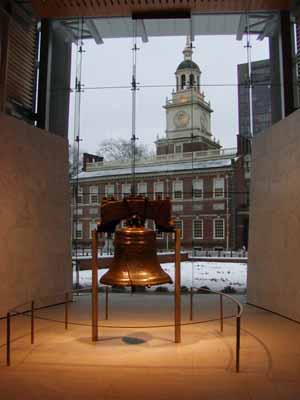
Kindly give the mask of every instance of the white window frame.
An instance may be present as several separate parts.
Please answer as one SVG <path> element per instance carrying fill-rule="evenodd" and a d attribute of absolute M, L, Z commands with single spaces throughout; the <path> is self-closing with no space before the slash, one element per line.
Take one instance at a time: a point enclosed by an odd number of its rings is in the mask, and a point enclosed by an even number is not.
<path fill-rule="evenodd" d="M 184 223 L 182 219 L 175 219 L 174 222 L 174 228 L 177 229 L 181 229 L 181 234 L 180 239 L 183 239 L 184 237 Z M 178 228 L 177 223 L 180 223 L 181 227 L 179 227 Z M 173 234 L 173 239 L 175 238 L 175 234 Z"/>
<path fill-rule="evenodd" d="M 216 240 L 224 240 L 225 238 L 225 219 L 223 218 L 215 218 L 217 219 L 213 219 L 213 239 Z M 217 230 L 216 227 L 216 223 L 220 223 L 221 221 L 223 225 L 223 235 L 221 236 L 217 236 L 216 234 Z"/>
<path fill-rule="evenodd" d="M 175 154 L 181 154 L 183 151 L 183 144 L 181 143 L 177 143 L 176 145 L 175 143 L 175 146 L 174 150 Z M 176 150 L 179 149 L 179 151 Z"/>
<path fill-rule="evenodd" d="M 115 185 L 113 184 L 106 184 L 105 187 L 105 197 L 114 197 L 115 195 Z"/>
<path fill-rule="evenodd" d="M 173 204 L 172 207 L 172 211 L 175 212 L 183 212 L 183 204 Z"/>
<path fill-rule="evenodd" d="M 202 219 L 194 219 L 193 222 L 193 239 L 203 239 L 204 227 L 204 220 Z M 196 236 L 196 230 L 197 230 L 195 225 L 197 224 L 195 223 L 199 223 L 201 224 L 200 235 L 198 236 Z"/>
<path fill-rule="evenodd" d="M 78 189 L 77 197 L 76 201 L 77 199 L 77 204 L 83 204 L 83 187 L 79 186 Z"/>
<path fill-rule="evenodd" d="M 213 210 L 218 211 L 224 211 L 225 209 L 225 203 L 223 202 L 219 203 L 221 202 L 217 203 L 213 203 L 213 207 L 212 205 Z"/>
<path fill-rule="evenodd" d="M 225 178 L 223 177 L 213 178 L 213 197 L 216 199 L 224 199 L 225 195 Z M 219 192 L 220 191 L 222 192 Z"/>
<path fill-rule="evenodd" d="M 82 216 L 83 214 L 83 209 L 81 208 L 77 208 L 75 207 L 73 211 L 73 214 L 77 216 Z"/>
<path fill-rule="evenodd" d="M 90 221 L 89 224 L 89 238 L 92 239 L 92 231 L 97 228 L 97 222 L 95 221 Z"/>
<path fill-rule="evenodd" d="M 203 179 L 194 179 L 192 183 L 193 197 L 193 199 L 199 200 L 203 200 L 203 190 L 204 184 Z"/>
<path fill-rule="evenodd" d="M 147 197 L 147 183 L 143 182 L 139 182 L 141 183 L 138 183 L 138 194 L 143 196 L 146 197 Z"/>
<path fill-rule="evenodd" d="M 158 182 L 154 182 L 154 199 L 157 200 L 160 196 L 160 199 L 163 199 L 164 197 L 164 182 L 160 181 Z"/>
<path fill-rule="evenodd" d="M 177 181 L 173 181 L 172 186 L 173 201 L 174 200 L 182 200 L 183 198 L 183 181 L 179 181 L 179 180 Z M 181 193 L 181 197 L 177 197 L 177 194 L 175 193 Z M 177 189 L 177 187 L 180 187 L 180 189 Z"/>
<path fill-rule="evenodd" d="M 83 239 L 83 223 L 81 222 L 75 222 L 74 225 L 74 237 L 75 241 L 77 239 Z"/>
<path fill-rule="evenodd" d="M 98 186 L 90 186 L 89 191 L 90 196 L 89 201 L 90 204 L 99 204 L 99 190 Z"/>
<path fill-rule="evenodd" d="M 123 183 L 122 186 L 122 198 L 123 198 L 127 197 L 131 195 L 131 184 L 127 183 Z"/>

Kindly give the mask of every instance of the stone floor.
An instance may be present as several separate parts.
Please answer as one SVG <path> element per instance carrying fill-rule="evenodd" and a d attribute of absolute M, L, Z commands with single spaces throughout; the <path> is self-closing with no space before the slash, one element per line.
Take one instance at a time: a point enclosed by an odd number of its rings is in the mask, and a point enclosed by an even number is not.
<path fill-rule="evenodd" d="M 34 346 L 30 344 L 30 320 L 22 315 L 12 321 L 12 358 L 10 367 L 5 367 L 5 321 L 0 321 L 0 400 L 92 399 L 110 400 L 119 399 L 221 399 L 255 400 L 300 399 L 299 377 L 300 373 L 300 325 L 267 312 L 246 305 L 242 320 L 241 355 L 241 369 L 239 375 L 235 371 L 235 319 L 225 320 L 223 335 L 219 332 L 219 321 L 182 326 L 182 344 L 173 344 L 174 333 L 172 327 L 152 328 L 148 325 L 172 324 L 173 296 L 166 294 L 126 294 L 112 293 L 110 297 L 110 317 L 108 321 L 101 320 L 100 340 L 95 343 L 90 342 L 91 328 L 87 326 L 90 322 L 90 295 L 76 296 L 70 307 L 70 320 L 83 325 L 71 325 L 66 332 L 62 323 L 43 320 L 36 320 L 36 338 Z M 218 317 L 219 297 L 212 295 L 195 295 L 195 320 L 210 320 Z M 63 306 L 38 311 L 38 316 L 62 321 L 64 315 Z M 183 320 L 188 323 L 189 295 L 182 295 Z M 231 316 L 236 310 L 226 301 L 225 314 Z M 136 327 L 110 328 L 104 325 Z M 103 293 L 99 305 L 103 308 Z"/>

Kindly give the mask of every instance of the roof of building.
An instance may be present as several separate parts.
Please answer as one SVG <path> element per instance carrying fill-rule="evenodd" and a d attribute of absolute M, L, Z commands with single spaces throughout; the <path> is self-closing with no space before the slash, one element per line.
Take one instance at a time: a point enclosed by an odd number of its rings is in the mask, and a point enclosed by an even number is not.
<path fill-rule="evenodd" d="M 195 69 L 200 72 L 199 66 L 193 61 L 188 59 L 187 59 L 183 61 L 182 61 L 177 68 L 176 72 L 177 71 L 185 69 Z"/>
<path fill-rule="evenodd" d="M 138 166 L 136 166 L 136 175 L 143 174 L 151 174 L 160 173 L 192 171 L 209 169 L 213 168 L 217 168 L 230 167 L 232 163 L 232 158 L 228 158 L 224 159 L 220 159 L 201 161 L 188 162 L 166 163 L 162 164 L 160 163 Z M 79 174 L 78 177 L 81 180 L 87 180 L 95 178 L 116 177 L 131 175 L 131 168 L 127 166 L 128 167 L 118 168 L 118 167 L 110 169 L 101 169 L 94 171 L 84 171 Z"/>

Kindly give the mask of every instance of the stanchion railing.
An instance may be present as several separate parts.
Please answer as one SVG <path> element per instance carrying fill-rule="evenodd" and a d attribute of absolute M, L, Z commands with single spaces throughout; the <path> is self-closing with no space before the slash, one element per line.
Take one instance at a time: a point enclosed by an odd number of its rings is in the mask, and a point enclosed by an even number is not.
<path fill-rule="evenodd" d="M 67 292 L 54 295 L 56 299 L 59 296 L 64 296 L 64 302 L 49 304 L 45 306 L 36 307 L 37 301 L 44 301 L 53 296 L 50 296 L 26 303 L 24 303 L 10 310 L 6 315 L 6 365 L 11 366 L 11 318 L 21 315 L 28 315 L 30 312 L 31 326 L 31 344 L 34 344 L 35 336 L 35 319 L 51 321 L 58 323 L 63 323 L 66 330 L 68 329 L 69 325 L 91 327 L 92 324 L 73 322 L 69 322 L 69 303 L 72 301 L 70 295 L 78 292 L 78 288 Z M 203 288 L 201 288 L 201 292 L 205 292 L 219 295 L 220 299 L 220 318 L 203 321 L 193 321 L 193 303 L 195 295 L 194 287 L 190 289 L 190 322 L 180 323 L 179 327 L 217 321 L 220 320 L 220 331 L 223 332 L 224 324 L 224 319 L 236 318 L 236 372 L 240 372 L 240 356 L 241 322 L 241 318 L 243 311 L 243 305 L 234 297 L 224 293 Z M 57 320 L 50 318 L 41 317 L 36 316 L 36 311 L 54 306 L 63 305 L 64 303 L 64 320 Z M 136 326 L 118 326 L 101 324 L 101 328 L 112 328 L 121 329 L 125 328 L 142 329 L 173 327 L 173 324 L 148 325 Z M 234 315 L 224 316 L 223 305 L 223 300 L 225 297 L 237 305 L 237 313 Z M 106 285 L 105 290 L 105 320 L 108 320 L 109 312 L 109 289 Z M 18 312 L 17 309 L 30 305 L 29 310 Z M 79 292 L 89 292 L 93 288 L 84 288 L 79 290 Z M 179 330 L 177 339 L 180 339 L 180 330 Z"/>

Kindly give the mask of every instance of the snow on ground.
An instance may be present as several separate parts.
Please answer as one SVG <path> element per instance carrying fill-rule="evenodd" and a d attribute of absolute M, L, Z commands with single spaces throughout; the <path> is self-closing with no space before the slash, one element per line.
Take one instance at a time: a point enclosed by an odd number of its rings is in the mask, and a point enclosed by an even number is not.
<path fill-rule="evenodd" d="M 224 287 L 229 286 L 233 287 L 238 292 L 245 292 L 247 285 L 247 263 L 203 262 L 181 262 L 181 286 L 200 288 L 202 286 L 206 286 L 211 289 L 221 291 Z M 91 285 L 91 279 L 92 273 L 89 269 L 88 271 L 80 271 L 80 285 L 90 287 Z M 170 275 L 174 282 L 174 263 L 166 263 L 162 265 L 163 269 Z M 107 270 L 107 269 L 99 270 L 99 280 Z M 174 284 L 167 284 L 166 286 L 171 292 L 174 288 Z M 76 282 L 76 274 L 74 271 L 73 276 L 74 282 Z M 153 287 L 148 290 L 155 290 L 156 287 Z"/>

